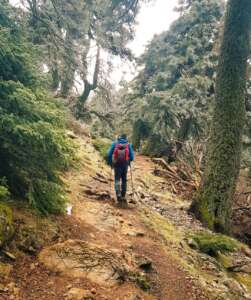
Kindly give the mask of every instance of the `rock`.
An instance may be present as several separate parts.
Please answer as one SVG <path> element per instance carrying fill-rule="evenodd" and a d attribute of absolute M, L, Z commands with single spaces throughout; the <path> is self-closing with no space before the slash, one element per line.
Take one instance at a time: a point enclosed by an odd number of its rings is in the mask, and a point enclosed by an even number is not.
<path fill-rule="evenodd" d="M 39 255 L 39 259 L 51 272 L 58 272 L 69 277 L 78 278 L 87 278 L 95 283 L 107 286 L 113 286 L 121 281 L 121 279 L 125 275 L 128 268 L 122 258 L 122 253 L 121 255 L 105 248 L 104 247 L 78 240 L 69 240 L 43 249 Z"/>
<path fill-rule="evenodd" d="M 7 204 L 1 203 L 0 204 L 0 248 L 7 242 L 11 239 L 14 233 L 13 221 L 13 217 L 11 208 L 6 205 Z"/>
<path fill-rule="evenodd" d="M 145 233 L 140 231 L 130 231 L 132 232 L 128 232 L 127 235 L 131 237 L 144 237 L 145 235 Z"/>
<path fill-rule="evenodd" d="M 0 278 L 7 278 L 9 277 L 12 270 L 13 270 L 13 266 L 9 264 L 0 263 Z"/>
<path fill-rule="evenodd" d="M 239 271 L 244 273 L 251 274 L 251 263 L 246 265 L 245 265 L 239 268 Z"/>
<path fill-rule="evenodd" d="M 223 282 L 229 289 L 229 290 L 235 294 L 239 295 L 243 295 L 244 292 L 241 286 L 236 280 L 232 279 L 227 279 Z"/>
<path fill-rule="evenodd" d="M 24 252 L 30 254 L 35 254 L 42 246 L 42 242 L 39 237 L 39 235 L 37 231 L 37 228 L 30 226 L 24 226 L 20 228 L 16 241 L 17 247 Z"/>
<path fill-rule="evenodd" d="M 77 136 L 73 131 L 67 130 L 67 136 L 72 139 L 77 139 Z"/>
<path fill-rule="evenodd" d="M 79 288 L 71 288 L 65 295 L 66 300 L 93 300 L 94 298 L 91 292 L 90 291 Z"/>
<path fill-rule="evenodd" d="M 193 249 L 199 249 L 199 247 L 197 243 L 192 239 L 190 238 L 191 239 L 187 239 L 187 242 L 189 246 Z"/>
<path fill-rule="evenodd" d="M 135 259 L 135 261 L 138 267 L 145 271 L 146 272 L 148 272 L 152 270 L 152 261 L 146 257 L 144 256 L 137 256 Z"/>

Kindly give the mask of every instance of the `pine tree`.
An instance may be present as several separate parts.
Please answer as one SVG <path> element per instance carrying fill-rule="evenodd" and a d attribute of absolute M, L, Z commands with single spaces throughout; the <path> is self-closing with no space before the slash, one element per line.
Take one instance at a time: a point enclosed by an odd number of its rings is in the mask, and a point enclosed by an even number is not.
<path fill-rule="evenodd" d="M 251 20 L 251 0 L 229 0 L 225 17 L 224 31 L 221 45 L 216 84 L 215 104 L 211 130 L 207 153 L 207 160 L 204 175 L 199 192 L 193 204 L 193 209 L 201 220 L 214 230 L 225 232 L 229 232 L 230 228 L 231 209 L 235 188 L 240 166 L 241 146 L 241 142 L 245 118 L 245 92 L 247 73 L 247 62 L 249 51 L 249 47 Z"/>

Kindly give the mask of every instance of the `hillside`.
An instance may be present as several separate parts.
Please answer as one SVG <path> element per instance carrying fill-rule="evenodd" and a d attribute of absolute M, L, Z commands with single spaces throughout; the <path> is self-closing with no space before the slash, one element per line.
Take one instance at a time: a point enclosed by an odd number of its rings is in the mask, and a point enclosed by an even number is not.
<path fill-rule="evenodd" d="M 250 274 L 251 254 L 249 247 L 227 237 L 217 240 L 217 236 L 202 227 L 198 221 L 188 214 L 189 201 L 171 192 L 165 179 L 154 175 L 154 169 L 159 167 L 148 158 L 137 155 L 133 170 L 135 193 L 130 193 L 129 209 L 118 209 L 110 195 L 110 171 L 99 154 L 93 147 L 91 139 L 82 132 L 82 136 L 70 135 L 80 145 L 77 165 L 64 176 L 70 203 L 68 215 L 55 217 L 40 217 L 32 211 L 13 204 L 14 214 L 15 236 L 10 245 L 1 252 L 1 274 L 0 299 L 51 299 L 108 299 L 112 300 L 161 299 L 249 299 L 251 291 L 251 278 Z"/>

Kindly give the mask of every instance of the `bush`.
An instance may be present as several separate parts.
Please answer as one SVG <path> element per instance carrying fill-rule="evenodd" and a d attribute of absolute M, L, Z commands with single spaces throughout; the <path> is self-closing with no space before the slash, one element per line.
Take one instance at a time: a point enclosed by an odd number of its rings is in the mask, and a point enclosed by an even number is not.
<path fill-rule="evenodd" d="M 7 187 L 0 185 L 0 201 L 3 201 L 8 199 L 10 195 L 10 194 Z"/>
<path fill-rule="evenodd" d="M 63 107 L 58 103 L 43 89 L 41 79 L 39 75 L 40 70 L 36 57 L 36 50 L 27 40 L 23 31 L 18 26 L 18 22 L 11 19 L 10 12 L 7 2 L 0 2 L 0 51 L 0 154 L 1 160 L 0 177 L 6 178 L 6 183 L 11 193 L 15 196 L 26 199 L 43 214 L 62 212 L 65 206 L 65 198 L 62 187 L 62 183 L 59 177 L 59 173 L 68 167 L 73 156 L 74 151 L 71 145 L 72 141 L 67 138 L 65 128 L 65 113 Z M 0 199 L 6 197 L 8 193 L 6 189 L 0 186 Z"/>
<path fill-rule="evenodd" d="M 238 243 L 234 240 L 231 238 L 221 234 L 201 233 L 192 236 L 192 238 L 196 243 L 197 244 L 200 251 L 209 255 L 213 256 L 217 256 L 217 253 L 220 252 L 224 253 L 225 252 L 232 252 L 238 247 Z"/>
<path fill-rule="evenodd" d="M 45 95 L 35 93 L 21 84 L 13 81 L 0 81 L 0 155 L 3 159 L 0 172 L 0 176 L 7 178 L 7 183 L 12 193 L 17 196 L 27 198 L 34 206 L 44 213 L 51 212 L 62 211 L 58 204 L 64 202 L 56 198 L 55 191 L 62 195 L 60 187 L 61 183 L 58 176 L 58 172 L 67 168 L 73 154 L 73 150 L 67 137 L 64 129 L 63 112 L 52 100 L 47 100 Z M 47 194 L 42 194 L 45 189 Z"/>
<path fill-rule="evenodd" d="M 92 141 L 94 148 L 100 153 L 103 159 L 107 161 L 107 157 L 108 151 L 111 145 L 111 141 L 110 143 L 107 139 L 96 139 Z"/>

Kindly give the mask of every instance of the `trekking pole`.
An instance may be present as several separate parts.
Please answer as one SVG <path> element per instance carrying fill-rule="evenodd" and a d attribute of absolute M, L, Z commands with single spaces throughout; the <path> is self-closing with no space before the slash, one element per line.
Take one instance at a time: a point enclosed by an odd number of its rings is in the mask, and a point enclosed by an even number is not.
<path fill-rule="evenodd" d="M 112 199 L 112 168 L 111 166 L 110 175 L 110 199 Z"/>
<path fill-rule="evenodd" d="M 134 199 L 134 194 L 135 194 L 133 180 L 132 167 L 130 163 L 130 169 L 131 181 L 132 187 L 133 197 Z"/>

